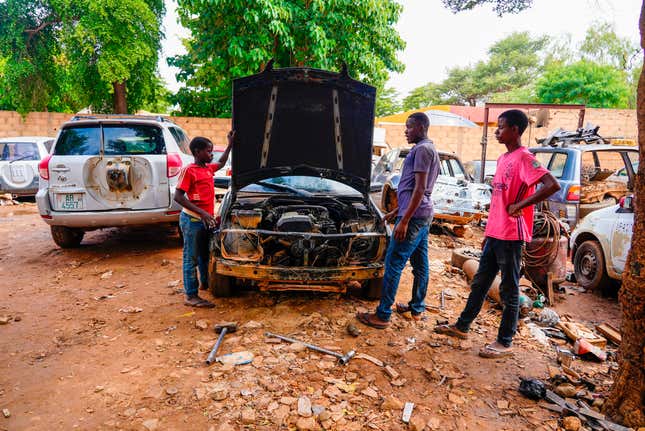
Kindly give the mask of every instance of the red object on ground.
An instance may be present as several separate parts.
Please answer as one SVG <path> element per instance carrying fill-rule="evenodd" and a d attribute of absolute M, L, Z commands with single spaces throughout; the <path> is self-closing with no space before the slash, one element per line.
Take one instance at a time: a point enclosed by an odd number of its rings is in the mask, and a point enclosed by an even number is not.
<path fill-rule="evenodd" d="M 580 356 L 590 353 L 602 361 L 605 361 L 607 358 L 606 352 L 590 343 L 584 338 L 580 338 L 575 342 L 574 347 L 574 353 Z"/>

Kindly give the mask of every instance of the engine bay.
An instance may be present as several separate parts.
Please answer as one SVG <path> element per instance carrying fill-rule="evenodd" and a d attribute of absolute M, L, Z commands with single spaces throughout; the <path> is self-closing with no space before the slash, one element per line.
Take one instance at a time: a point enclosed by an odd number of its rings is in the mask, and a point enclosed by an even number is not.
<path fill-rule="evenodd" d="M 306 198 L 271 197 L 266 199 L 239 199 L 231 206 L 222 222 L 220 250 L 224 258 L 240 261 L 248 261 L 273 266 L 295 266 L 332 267 L 373 262 L 381 258 L 385 249 L 385 225 L 380 217 L 363 202 L 352 199 L 317 197 Z"/>

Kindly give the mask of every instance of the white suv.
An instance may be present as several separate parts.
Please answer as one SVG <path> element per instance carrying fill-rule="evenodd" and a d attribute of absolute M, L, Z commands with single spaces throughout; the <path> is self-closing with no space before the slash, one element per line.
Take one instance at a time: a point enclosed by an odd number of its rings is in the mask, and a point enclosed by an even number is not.
<path fill-rule="evenodd" d="M 188 140 L 183 130 L 169 120 L 159 117 L 110 115 L 106 116 L 76 116 L 62 126 L 50 155 L 39 163 L 40 184 L 36 198 L 40 214 L 44 221 L 50 225 L 53 239 L 60 247 L 67 248 L 79 246 L 85 231 L 107 227 L 161 223 L 176 223 L 181 209 L 172 198 L 181 167 L 194 161 L 188 147 Z"/>

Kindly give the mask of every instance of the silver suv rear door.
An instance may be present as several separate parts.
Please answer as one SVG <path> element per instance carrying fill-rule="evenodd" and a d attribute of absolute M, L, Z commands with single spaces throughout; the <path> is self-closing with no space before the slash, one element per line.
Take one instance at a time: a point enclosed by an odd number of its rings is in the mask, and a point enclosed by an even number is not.
<path fill-rule="evenodd" d="M 170 203 L 170 194 L 167 173 L 167 152 L 162 129 L 156 124 L 127 122 L 93 122 L 89 124 L 69 125 L 62 130 L 53 151 L 49 166 L 50 173 L 49 190 L 50 203 L 55 211 L 74 211 L 137 210 L 152 209 L 168 207 Z"/>

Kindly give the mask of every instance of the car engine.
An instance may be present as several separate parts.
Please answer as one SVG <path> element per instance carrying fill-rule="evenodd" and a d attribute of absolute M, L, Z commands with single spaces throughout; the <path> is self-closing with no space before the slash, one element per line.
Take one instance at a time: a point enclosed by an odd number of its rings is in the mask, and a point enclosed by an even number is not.
<path fill-rule="evenodd" d="M 252 261 L 273 266 L 305 266 L 324 267 L 363 263 L 375 260 L 385 251 L 385 227 L 378 224 L 378 219 L 363 203 L 354 201 L 342 201 L 336 198 L 318 198 L 311 202 L 306 202 L 301 199 L 271 198 L 259 203 L 239 201 L 231 208 L 229 221 L 224 221 L 222 232 L 221 251 L 224 258 L 241 261 Z"/>

